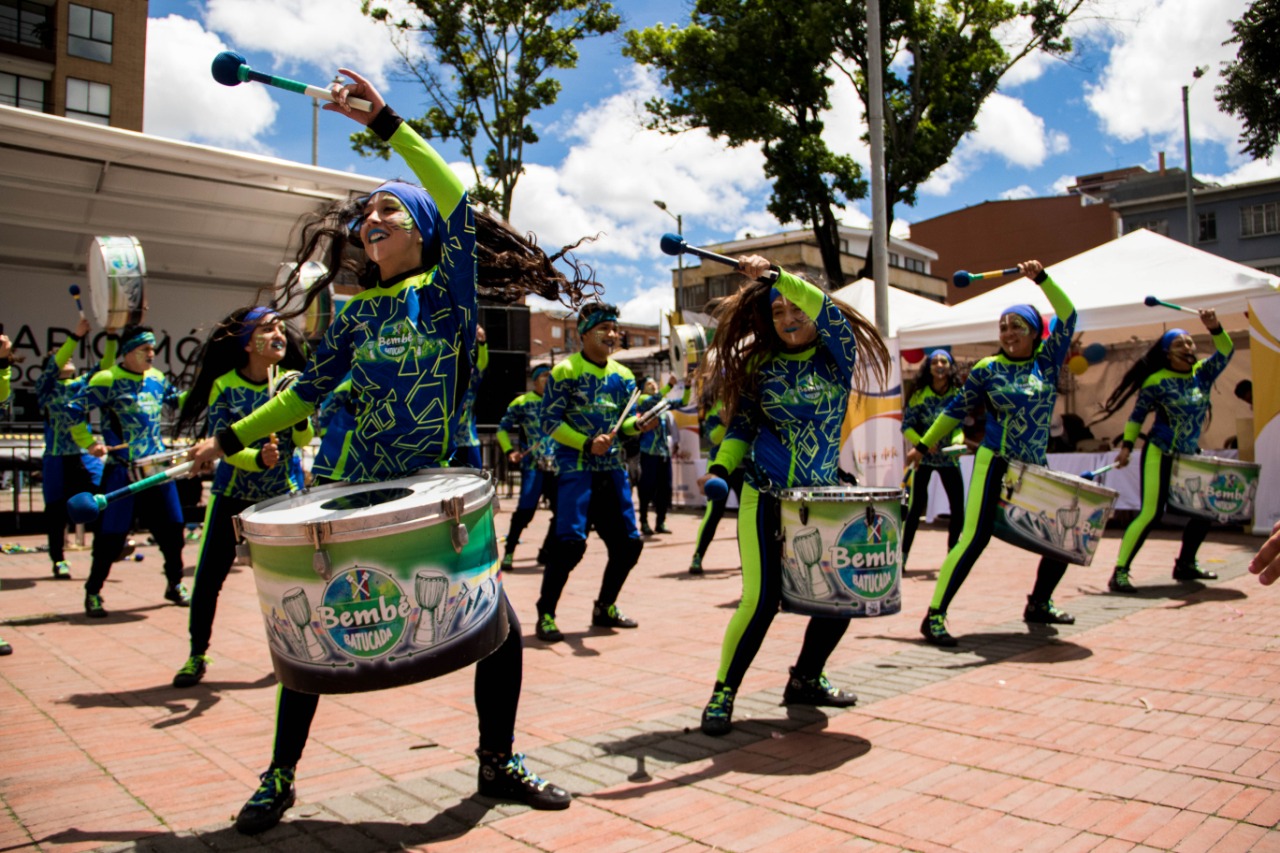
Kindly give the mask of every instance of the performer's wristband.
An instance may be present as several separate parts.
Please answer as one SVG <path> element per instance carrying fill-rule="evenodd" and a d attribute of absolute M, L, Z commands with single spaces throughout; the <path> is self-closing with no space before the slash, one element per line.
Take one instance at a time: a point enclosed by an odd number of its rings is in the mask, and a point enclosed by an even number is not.
<path fill-rule="evenodd" d="M 1033 279 L 1035 283 L 1039 285 L 1044 283 L 1049 277 L 1047 271 L 1042 269 Z"/>
<path fill-rule="evenodd" d="M 931 452 L 931 448 L 927 445 L 922 442 L 917 442 L 914 446 L 922 455 L 927 455 Z"/>
<path fill-rule="evenodd" d="M 1134 442 L 1127 440 L 1122 440 L 1121 445 L 1124 449 L 1131 451 L 1134 449 Z"/>
<path fill-rule="evenodd" d="M 12 362 L 10 357 L 6 356 L 7 357 L 0 357 L 0 371 L 8 368 L 11 366 Z"/>
<path fill-rule="evenodd" d="M 265 465 L 263 458 L 263 449 L 259 449 L 255 456 L 255 463 L 260 470 L 267 470 L 268 466 Z"/>
<path fill-rule="evenodd" d="M 1220 324 L 1216 329 L 1210 329 L 1208 330 L 1212 336 L 1217 336 L 1223 332 L 1223 328 Z"/>
<path fill-rule="evenodd" d="M 391 109 L 389 105 L 384 105 L 368 125 L 369 130 L 373 131 L 382 141 L 387 142 L 403 122 L 402 118 Z"/>
<path fill-rule="evenodd" d="M 245 445 L 243 443 L 230 427 L 221 431 L 216 434 L 216 440 L 219 447 L 225 456 L 230 456 L 244 449 Z"/>
<path fill-rule="evenodd" d="M 722 479 L 727 479 L 729 476 L 729 471 L 724 465 L 718 464 L 713 464 L 708 469 L 708 473 Z"/>
<path fill-rule="evenodd" d="M 80 342 L 84 340 L 84 336 L 76 334 L 77 333 L 72 332 L 69 337 L 74 340 Z"/>

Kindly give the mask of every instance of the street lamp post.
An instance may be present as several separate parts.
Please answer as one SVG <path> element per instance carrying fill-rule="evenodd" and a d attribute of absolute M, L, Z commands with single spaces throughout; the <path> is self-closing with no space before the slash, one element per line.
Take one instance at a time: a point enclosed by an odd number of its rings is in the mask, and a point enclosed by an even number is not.
<path fill-rule="evenodd" d="M 677 255 L 677 275 L 675 295 L 675 307 L 677 312 L 682 311 L 681 301 L 683 289 L 683 254 Z M 654 200 L 655 206 L 676 220 L 677 226 L 677 231 L 683 238 L 682 218 L 680 214 L 673 214 L 662 200 Z"/>
<path fill-rule="evenodd" d="M 1193 72 L 1193 83 L 1181 87 L 1184 125 L 1185 177 L 1187 244 L 1192 246 L 1196 245 L 1198 232 L 1195 213 L 1195 206 L 1193 190 L 1192 155 L 1189 116 L 1189 91 L 1194 82 L 1202 77 L 1208 70 L 1207 66 L 1197 66 Z"/>

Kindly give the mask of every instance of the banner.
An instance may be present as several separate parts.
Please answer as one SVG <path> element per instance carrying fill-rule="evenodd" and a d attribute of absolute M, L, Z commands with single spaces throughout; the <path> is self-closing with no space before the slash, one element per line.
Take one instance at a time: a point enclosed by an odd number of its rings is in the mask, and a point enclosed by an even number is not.
<path fill-rule="evenodd" d="M 865 393 L 851 392 L 850 403 L 842 430 L 840 462 L 841 468 L 856 475 L 860 487 L 900 488 L 903 477 L 903 441 L 901 433 L 902 411 L 902 395 L 898 340 L 893 338 L 886 341 L 890 356 L 890 373 L 884 386 L 873 381 Z"/>
<path fill-rule="evenodd" d="M 1280 520 L 1280 479 L 1273 474 L 1280 470 L 1280 383 L 1272 381 L 1253 381 L 1254 461 L 1263 466 L 1255 503 L 1253 533 L 1267 536 L 1276 522 Z M 1248 300 L 1253 377 L 1280 376 L 1280 295 L 1273 295 Z"/>

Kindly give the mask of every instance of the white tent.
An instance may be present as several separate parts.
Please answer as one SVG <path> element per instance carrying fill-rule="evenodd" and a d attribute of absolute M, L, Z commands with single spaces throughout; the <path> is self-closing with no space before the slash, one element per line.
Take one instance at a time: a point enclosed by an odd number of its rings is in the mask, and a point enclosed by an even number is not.
<path fill-rule="evenodd" d="M 1147 295 L 1195 309 L 1214 308 L 1228 328 L 1244 328 L 1243 316 L 1237 319 L 1228 315 L 1243 315 L 1249 298 L 1276 292 L 1279 278 L 1141 229 L 1052 266 L 1048 271 L 1074 302 L 1078 315 L 1077 333 L 1086 333 L 1088 341 L 1112 342 L 1135 339 L 1152 339 L 1161 333 L 1160 327 L 1180 326 L 1200 332 L 1199 321 L 1194 316 L 1162 307 L 1148 307 L 1143 302 Z M 944 319 L 903 322 L 898 336 L 903 349 L 995 341 L 998 317 L 1005 308 L 1016 303 L 1032 303 L 1046 316 L 1053 311 L 1039 286 L 1024 277 L 950 308 Z"/>
<path fill-rule="evenodd" d="M 948 306 L 890 285 L 888 289 L 889 307 L 889 338 L 895 337 L 902 326 L 910 324 L 944 322 L 954 309 Z M 872 279 L 863 278 L 832 292 L 831 295 L 851 306 L 870 321 L 875 322 L 875 284 Z"/>

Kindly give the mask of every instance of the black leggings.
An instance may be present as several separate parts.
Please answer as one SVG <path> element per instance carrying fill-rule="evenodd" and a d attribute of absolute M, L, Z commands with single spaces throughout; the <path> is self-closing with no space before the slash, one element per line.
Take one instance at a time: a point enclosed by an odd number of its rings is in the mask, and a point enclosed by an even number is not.
<path fill-rule="evenodd" d="M 921 518 L 927 510 L 929 481 L 933 473 L 937 473 L 945 490 L 950 507 L 948 530 L 948 550 L 955 547 L 964 525 L 964 501 L 963 480 L 958 466 L 935 467 L 922 465 L 916 468 L 912 475 L 910 487 L 910 501 L 904 524 L 902 551 L 904 566 Z"/>
<path fill-rule="evenodd" d="M 522 681 L 522 643 L 520 623 L 504 591 L 503 600 L 509 623 L 509 634 L 498 649 L 477 663 L 475 667 L 474 696 L 479 725 L 479 749 L 503 755 L 509 753 L 514 739 L 514 728 Z M 295 767 L 301 758 L 318 705 L 319 696 L 292 690 L 280 684 L 278 691 L 276 723 L 272 762 L 276 767 Z"/>
<path fill-rule="evenodd" d="M 215 494 L 211 496 L 204 523 L 204 531 L 194 578 L 189 619 L 190 651 L 191 656 L 204 655 L 209 647 L 219 594 L 235 558 L 236 540 L 232 523 L 234 517 L 253 505 L 252 501 Z"/>
<path fill-rule="evenodd" d="M 649 505 L 654 507 L 655 526 L 660 526 L 665 522 L 672 499 L 672 458 L 648 453 L 640 453 L 641 475 L 638 489 L 640 520 L 647 523 Z"/>
<path fill-rule="evenodd" d="M 719 523 L 725 513 L 727 506 L 728 494 L 724 498 L 717 500 L 708 500 L 703 519 L 700 526 L 695 553 L 696 558 L 704 556 L 714 537 Z M 737 497 L 740 506 L 744 473 L 740 466 L 732 472 L 727 479 L 729 487 Z"/>

